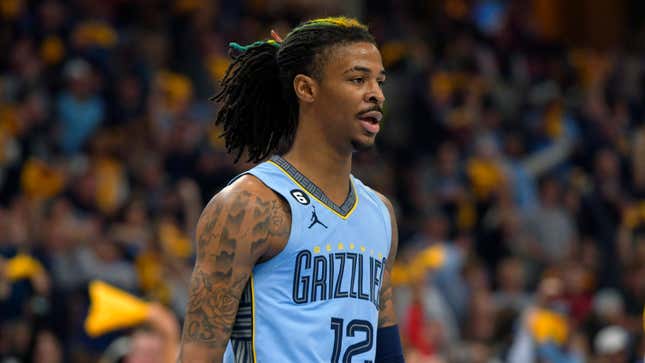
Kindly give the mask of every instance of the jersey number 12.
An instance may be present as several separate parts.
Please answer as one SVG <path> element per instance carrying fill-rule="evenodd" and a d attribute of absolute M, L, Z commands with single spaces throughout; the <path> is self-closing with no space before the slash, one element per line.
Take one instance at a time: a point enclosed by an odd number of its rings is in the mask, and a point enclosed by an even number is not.
<path fill-rule="evenodd" d="M 353 356 L 361 354 L 370 351 L 373 345 L 373 329 L 372 325 L 369 321 L 357 319 L 353 319 L 347 325 L 345 335 L 353 338 L 359 331 L 365 333 L 365 339 L 348 347 L 342 357 L 342 363 L 351 363 Z M 341 363 L 340 358 L 343 336 L 343 330 L 344 320 L 340 318 L 331 317 L 331 328 L 334 333 L 334 342 L 331 363 Z"/>

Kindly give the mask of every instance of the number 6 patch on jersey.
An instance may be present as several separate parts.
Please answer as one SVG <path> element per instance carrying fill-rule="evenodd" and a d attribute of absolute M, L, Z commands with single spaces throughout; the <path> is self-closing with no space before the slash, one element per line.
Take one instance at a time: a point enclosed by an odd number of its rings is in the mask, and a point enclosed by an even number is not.
<path fill-rule="evenodd" d="M 299 189 L 294 189 L 290 191 L 290 193 L 300 204 L 307 205 L 310 203 L 310 200 L 306 193 Z"/>

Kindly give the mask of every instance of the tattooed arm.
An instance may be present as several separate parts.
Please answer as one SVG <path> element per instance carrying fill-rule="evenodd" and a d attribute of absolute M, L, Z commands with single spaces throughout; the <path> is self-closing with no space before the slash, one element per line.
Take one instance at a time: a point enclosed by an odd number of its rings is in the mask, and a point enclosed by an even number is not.
<path fill-rule="evenodd" d="M 185 318 L 179 358 L 179 362 L 190 363 L 209 362 L 221 362 L 228 341 L 238 308 L 241 295 L 248 282 L 254 265 L 260 260 L 265 260 L 276 254 L 286 243 L 290 229 L 290 211 L 286 202 L 252 176 L 243 176 L 234 183 L 217 194 L 205 208 L 198 222 L 196 231 L 197 249 L 197 257 L 190 284 L 189 301 Z"/>
<path fill-rule="evenodd" d="M 383 195 L 379 194 L 389 211 L 391 223 L 391 243 L 389 255 L 387 259 L 386 266 L 383 275 L 383 284 L 381 288 L 379 304 L 379 329 L 397 324 L 396 316 L 393 301 L 392 299 L 393 295 L 390 276 L 397 252 L 398 246 L 398 228 L 393 207 L 390 201 Z"/>

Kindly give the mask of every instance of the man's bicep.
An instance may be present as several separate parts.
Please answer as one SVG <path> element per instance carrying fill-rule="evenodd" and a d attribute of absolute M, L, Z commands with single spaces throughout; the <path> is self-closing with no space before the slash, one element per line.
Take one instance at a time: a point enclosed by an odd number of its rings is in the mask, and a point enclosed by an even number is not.
<path fill-rule="evenodd" d="M 398 248 L 398 228 L 393 208 L 388 199 L 381 195 L 382 200 L 386 205 L 390 215 L 391 231 L 391 240 L 390 249 L 383 276 L 383 283 L 380 294 L 379 307 L 379 328 L 387 327 L 397 324 L 397 320 L 394 306 L 393 295 L 393 289 L 391 283 L 391 274 Z"/>

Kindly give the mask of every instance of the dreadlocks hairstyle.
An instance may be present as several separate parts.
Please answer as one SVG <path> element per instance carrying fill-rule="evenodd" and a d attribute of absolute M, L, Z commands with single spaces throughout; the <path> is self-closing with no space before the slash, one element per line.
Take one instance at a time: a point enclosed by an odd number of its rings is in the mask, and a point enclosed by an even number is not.
<path fill-rule="evenodd" d="M 290 149 L 297 129 L 299 105 L 293 86 L 295 75 L 302 74 L 321 80 L 321 72 L 331 50 L 335 46 L 358 42 L 369 42 L 375 44 L 374 38 L 368 31 L 367 27 L 354 19 L 342 17 L 330 17 L 311 20 L 303 23 L 291 31 L 280 44 L 273 40 L 255 42 L 246 46 L 230 42 L 230 46 L 236 53 L 221 83 L 221 90 L 212 98 L 221 105 L 215 123 L 223 127 L 223 134 L 228 152 L 234 154 L 237 162 L 245 152 L 251 162 L 259 162 L 274 153 L 283 154 Z"/>

